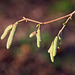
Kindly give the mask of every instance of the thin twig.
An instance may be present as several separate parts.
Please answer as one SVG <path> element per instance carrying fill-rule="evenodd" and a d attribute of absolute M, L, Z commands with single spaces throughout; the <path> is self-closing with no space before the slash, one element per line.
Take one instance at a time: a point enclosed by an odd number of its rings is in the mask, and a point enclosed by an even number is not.
<path fill-rule="evenodd" d="M 57 36 L 59 37 L 59 36 L 65 27 L 67 25 L 63 25 L 63 26 L 59 31 Z"/>
<path fill-rule="evenodd" d="M 56 21 L 57 21 L 62 19 L 73 15 L 74 13 L 75 15 L 75 11 L 73 11 L 73 12 L 69 14 L 56 19 L 49 21 L 43 23 L 46 24 Z"/>
<path fill-rule="evenodd" d="M 73 12 L 69 14 L 56 19 L 45 22 L 41 22 L 34 20 L 28 18 L 22 17 L 24 18 L 16 22 L 28 21 L 29 21 L 39 24 L 43 25 L 44 23 L 44 25 L 49 23 L 57 21 L 62 19 L 73 15 L 74 13 L 75 15 L 75 11 L 73 11 Z"/>
<path fill-rule="evenodd" d="M 19 22 L 25 21 L 29 21 L 39 24 L 43 24 L 43 23 L 38 21 L 27 18 L 23 17 L 24 18 L 18 21 Z"/>
<path fill-rule="evenodd" d="M 59 37 L 59 36 L 65 27 L 68 21 L 71 19 L 72 15 L 71 14 L 65 22 L 63 26 L 59 31 L 57 36 Z"/>
<path fill-rule="evenodd" d="M 57 21 L 67 17 L 71 15 L 70 14 L 56 19 L 49 21 L 43 23 L 46 24 Z"/>

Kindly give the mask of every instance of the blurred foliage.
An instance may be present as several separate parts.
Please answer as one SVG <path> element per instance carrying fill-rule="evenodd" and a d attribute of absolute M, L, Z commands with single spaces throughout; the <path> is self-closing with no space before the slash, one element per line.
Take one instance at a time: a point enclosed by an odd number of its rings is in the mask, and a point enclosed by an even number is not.
<path fill-rule="evenodd" d="M 64 13 L 69 11 L 73 9 L 73 5 L 74 6 L 70 0 L 60 0 L 58 1 L 52 5 L 52 8 L 51 8 L 54 13 L 57 12 L 57 13 L 60 12 Z"/>
<path fill-rule="evenodd" d="M 46 44 L 47 45 L 49 46 L 49 45 L 53 39 L 50 33 L 44 32 L 46 33 L 42 33 L 41 36 L 42 40 L 41 44 L 44 48 Z"/>

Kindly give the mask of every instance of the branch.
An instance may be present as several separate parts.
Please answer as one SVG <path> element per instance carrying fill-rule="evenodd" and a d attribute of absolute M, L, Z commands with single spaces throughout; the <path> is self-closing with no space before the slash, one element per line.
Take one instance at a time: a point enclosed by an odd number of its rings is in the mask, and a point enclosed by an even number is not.
<path fill-rule="evenodd" d="M 71 18 L 74 13 L 75 15 L 75 11 L 73 11 L 73 12 L 69 14 L 56 19 L 49 21 L 43 23 L 46 24 L 56 21 L 57 21 L 70 16 Z"/>
<path fill-rule="evenodd" d="M 70 16 L 74 16 L 72 15 L 75 14 L 75 11 L 73 11 L 73 12 L 67 15 L 60 17 L 56 19 L 45 22 L 41 22 L 27 18 L 23 17 L 24 18 L 16 22 L 28 21 L 29 21 L 39 24 L 43 25 L 53 22 L 57 21 Z"/>
<path fill-rule="evenodd" d="M 59 36 L 65 27 L 67 23 L 72 17 L 72 15 L 70 15 L 66 21 L 65 20 L 65 24 L 64 22 L 63 25 L 61 29 L 59 31 L 57 36 L 59 37 Z"/>

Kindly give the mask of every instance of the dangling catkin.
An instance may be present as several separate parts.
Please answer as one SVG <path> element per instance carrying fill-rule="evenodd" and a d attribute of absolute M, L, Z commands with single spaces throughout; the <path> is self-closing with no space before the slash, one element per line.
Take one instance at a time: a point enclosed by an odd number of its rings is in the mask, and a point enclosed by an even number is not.
<path fill-rule="evenodd" d="M 54 62 L 54 58 L 52 54 L 52 50 L 51 49 L 50 55 L 51 61 Z"/>
<path fill-rule="evenodd" d="M 53 42 L 52 42 L 50 47 L 48 51 L 49 54 L 52 49 L 53 51 Z"/>
<path fill-rule="evenodd" d="M 54 40 L 54 44 L 53 55 L 54 57 L 56 55 L 57 47 L 58 36 L 56 36 Z"/>
<path fill-rule="evenodd" d="M 40 45 L 41 38 L 40 35 L 40 28 L 38 26 L 37 35 L 36 33 L 37 42 L 37 46 L 39 49 Z"/>
<path fill-rule="evenodd" d="M 54 62 L 53 51 L 54 46 L 54 42 L 52 42 L 50 47 L 48 51 L 49 54 L 50 52 L 50 57 L 52 62 Z"/>
<path fill-rule="evenodd" d="M 5 30 L 1 37 L 1 40 L 3 40 L 11 29 L 12 29 L 12 24 L 8 26 Z"/>
<path fill-rule="evenodd" d="M 9 49 L 13 39 L 16 29 L 16 28 L 18 24 L 18 22 L 16 22 L 13 26 L 12 30 L 11 31 L 7 41 L 6 48 Z"/>

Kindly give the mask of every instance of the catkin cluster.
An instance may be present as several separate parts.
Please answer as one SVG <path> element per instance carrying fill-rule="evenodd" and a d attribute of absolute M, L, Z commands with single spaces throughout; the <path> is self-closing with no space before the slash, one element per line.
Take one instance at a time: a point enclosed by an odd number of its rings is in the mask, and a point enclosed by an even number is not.
<path fill-rule="evenodd" d="M 56 36 L 52 43 L 51 44 L 50 49 L 49 47 L 48 53 L 50 53 L 50 57 L 52 62 L 54 62 L 54 57 L 56 56 L 57 48 L 59 49 L 61 45 L 61 36 Z"/>
<path fill-rule="evenodd" d="M 68 17 L 67 20 L 63 24 L 62 28 L 59 30 L 58 35 L 55 37 L 55 39 L 52 41 L 51 45 L 48 51 L 48 53 L 50 53 L 50 57 L 52 62 L 54 62 L 54 57 L 56 56 L 57 48 L 59 49 L 61 45 L 62 39 L 61 39 L 61 34 L 67 23 L 69 20 L 72 20 L 72 15 L 75 14 L 75 11 L 73 11 L 73 12 L 65 16 L 50 21 L 47 21 L 47 22 L 40 22 L 35 20 L 32 20 L 33 19 L 25 18 L 25 17 L 23 17 L 24 18 L 16 22 L 15 24 L 12 25 L 12 24 L 7 27 L 5 30 L 4 33 L 2 34 L 2 36 L 1 36 L 1 40 L 3 40 L 6 37 L 9 31 L 10 31 L 9 37 L 8 37 L 7 44 L 6 44 L 6 48 L 9 49 L 12 43 L 15 32 L 18 24 L 18 22 L 26 21 L 27 22 L 27 21 L 30 21 L 35 23 L 39 23 L 38 25 L 35 26 L 37 27 L 37 30 L 31 33 L 29 36 L 31 38 L 31 37 L 36 36 L 36 39 L 37 39 L 37 46 L 38 48 L 40 47 L 40 42 L 41 42 L 41 35 L 40 35 L 40 31 L 41 31 L 41 25 L 44 25 L 52 22 L 57 21 L 59 20 Z M 42 24 L 40 25 L 40 24 Z M 11 31 L 10 30 L 11 30 Z"/>
<path fill-rule="evenodd" d="M 17 21 L 15 24 L 12 25 L 13 24 L 10 25 L 5 29 L 4 33 L 2 34 L 2 36 L 1 36 L 1 40 L 3 40 L 6 37 L 9 31 L 10 31 L 10 33 L 8 39 L 7 39 L 6 48 L 9 49 L 12 43 L 13 39 L 18 23 Z M 50 48 L 49 48 L 48 53 L 50 53 L 50 57 L 52 62 L 54 62 L 54 57 L 55 57 L 57 51 L 57 48 L 60 48 L 60 45 L 61 45 L 61 36 L 56 36 L 54 40 L 51 44 Z M 41 33 L 40 33 L 41 32 L 41 27 L 39 23 L 36 27 L 37 27 L 37 30 L 31 33 L 29 36 L 31 39 L 33 36 L 36 36 L 36 39 L 37 39 L 37 47 L 40 48 L 40 42 L 41 42 Z M 58 41 L 59 41 L 59 45 L 58 45 Z M 11 30 L 11 31 L 10 30 Z"/>
<path fill-rule="evenodd" d="M 57 48 L 59 49 L 61 45 L 61 36 L 59 35 L 58 37 L 57 35 L 51 44 L 50 49 L 49 47 L 48 53 L 50 53 L 50 57 L 52 62 L 54 62 L 54 57 L 56 56 Z M 32 32 L 29 36 L 30 38 L 36 35 L 37 41 L 37 47 L 39 48 L 40 47 L 41 37 L 40 33 L 41 29 L 40 28 L 40 24 L 39 24 L 35 27 L 38 27 L 37 31 Z"/>
<path fill-rule="evenodd" d="M 7 44 L 6 44 L 6 48 L 9 49 L 12 43 L 13 39 L 16 30 L 16 28 L 18 24 L 18 22 L 15 23 L 15 24 L 12 25 L 12 24 L 8 26 L 8 27 L 5 29 L 4 33 L 2 34 L 2 36 L 1 36 L 1 40 L 3 40 L 7 35 L 9 31 L 10 31 L 9 37 L 8 37 Z M 11 30 L 11 31 L 10 30 Z"/>
<path fill-rule="evenodd" d="M 30 38 L 34 36 L 35 35 L 36 35 L 37 41 L 37 47 L 40 48 L 41 37 L 40 36 L 40 24 L 39 24 L 35 27 L 38 27 L 37 31 L 32 32 L 29 36 Z"/>
<path fill-rule="evenodd" d="M 56 54 L 57 49 L 57 45 L 58 37 L 57 35 L 54 40 L 51 44 L 50 49 L 49 47 L 48 53 L 50 53 L 50 57 L 52 62 L 54 62 L 54 58 Z"/>

